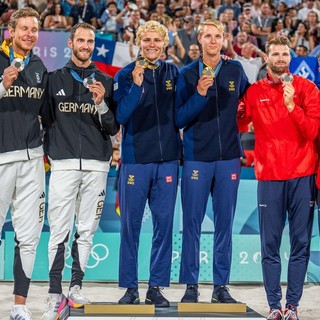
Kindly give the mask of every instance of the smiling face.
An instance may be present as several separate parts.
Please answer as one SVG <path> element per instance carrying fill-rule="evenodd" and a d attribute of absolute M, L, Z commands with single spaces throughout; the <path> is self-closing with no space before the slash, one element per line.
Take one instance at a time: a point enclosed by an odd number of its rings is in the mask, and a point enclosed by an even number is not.
<path fill-rule="evenodd" d="M 68 40 L 68 45 L 72 50 L 72 58 L 71 58 L 74 63 L 79 66 L 85 64 L 90 64 L 90 59 L 94 49 L 95 40 L 95 36 L 93 31 L 91 29 L 79 28 L 75 31 L 73 38 Z"/>
<path fill-rule="evenodd" d="M 165 46 L 164 44 L 164 40 L 158 32 L 147 32 L 141 36 L 140 48 L 141 56 L 153 63 L 157 61 L 164 50 Z"/>
<path fill-rule="evenodd" d="M 34 47 L 37 42 L 39 34 L 39 27 L 38 20 L 34 17 L 23 17 L 18 19 L 15 28 L 9 27 L 9 34 L 12 40 L 12 44 L 14 52 L 23 56 L 27 56 L 32 48 Z"/>

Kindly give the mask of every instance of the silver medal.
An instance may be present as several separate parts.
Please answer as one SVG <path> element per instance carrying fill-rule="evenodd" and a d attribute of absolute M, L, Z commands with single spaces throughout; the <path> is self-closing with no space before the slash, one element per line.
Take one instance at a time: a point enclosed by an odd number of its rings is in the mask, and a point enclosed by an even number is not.
<path fill-rule="evenodd" d="M 281 82 L 291 82 L 293 81 L 293 77 L 292 74 L 289 74 L 285 73 L 280 76 Z"/>
<path fill-rule="evenodd" d="M 23 70 L 25 66 L 25 64 L 23 60 L 18 58 L 16 58 L 12 60 L 11 65 L 12 66 L 16 67 L 17 68 L 19 72 Z"/>
<path fill-rule="evenodd" d="M 88 77 L 83 80 L 83 84 L 86 88 L 90 88 L 88 87 L 93 84 L 96 80 L 94 77 Z"/>

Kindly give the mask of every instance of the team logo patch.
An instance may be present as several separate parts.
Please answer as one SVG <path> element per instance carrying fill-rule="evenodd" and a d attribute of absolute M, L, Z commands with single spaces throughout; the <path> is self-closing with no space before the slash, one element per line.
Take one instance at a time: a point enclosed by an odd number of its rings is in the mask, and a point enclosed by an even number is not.
<path fill-rule="evenodd" d="M 236 173 L 232 173 L 231 176 L 231 180 L 237 180 L 237 174 Z"/>
<path fill-rule="evenodd" d="M 95 219 L 96 220 L 100 220 L 102 213 L 104 202 L 105 201 L 101 200 L 97 202 L 96 212 Z"/>
<path fill-rule="evenodd" d="M 129 175 L 128 177 L 127 184 L 132 185 L 136 184 L 135 183 L 134 178 L 135 178 L 134 175 Z"/>
<path fill-rule="evenodd" d="M 199 180 L 199 171 L 197 170 L 193 170 L 191 177 L 192 180 Z"/>
<path fill-rule="evenodd" d="M 115 92 L 118 88 L 118 82 L 114 83 L 114 90 Z"/>
<path fill-rule="evenodd" d="M 229 81 L 229 90 L 230 92 L 233 91 L 231 92 L 235 91 L 235 82 L 233 81 Z"/>
<path fill-rule="evenodd" d="M 166 90 L 169 91 L 169 90 L 172 91 L 173 90 L 171 80 L 167 80 L 165 81 L 166 85 Z"/>
<path fill-rule="evenodd" d="M 166 183 L 172 183 L 173 180 L 172 176 L 166 176 Z"/>
<path fill-rule="evenodd" d="M 41 80 L 40 73 L 36 72 L 35 74 L 37 83 L 41 83 Z"/>

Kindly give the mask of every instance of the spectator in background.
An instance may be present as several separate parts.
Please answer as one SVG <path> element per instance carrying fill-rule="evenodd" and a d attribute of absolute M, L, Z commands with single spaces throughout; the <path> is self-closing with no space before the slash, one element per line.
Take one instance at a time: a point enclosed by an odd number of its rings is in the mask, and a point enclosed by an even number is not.
<path fill-rule="evenodd" d="M 186 53 L 188 51 L 191 44 L 197 44 L 198 42 L 197 37 L 197 33 L 194 27 L 194 20 L 193 16 L 188 16 L 184 17 L 183 22 L 183 29 L 179 30 L 178 29 L 178 34 Z"/>
<path fill-rule="evenodd" d="M 39 10 L 37 6 L 33 4 L 33 1 L 31 0 L 24 0 L 24 7 L 29 7 L 33 9 L 39 13 Z"/>
<path fill-rule="evenodd" d="M 97 21 L 98 25 L 102 31 L 105 31 L 117 33 L 119 32 L 120 28 L 116 20 L 116 17 L 119 12 L 116 2 L 112 1 L 111 1 L 107 4 L 107 8 L 105 9 L 100 17 Z"/>
<path fill-rule="evenodd" d="M 288 13 L 286 14 L 285 15 L 283 21 L 283 28 L 282 33 L 283 31 L 283 36 L 287 36 L 290 40 L 294 33 L 293 29 L 294 27 L 292 18 Z"/>
<path fill-rule="evenodd" d="M 236 203 L 238 186 L 240 179 L 240 164 L 241 148 L 239 140 L 236 116 L 239 99 L 250 84 L 240 63 L 232 60 L 222 60 L 220 53 L 223 44 L 225 31 L 221 22 L 217 20 L 205 20 L 198 30 L 198 39 L 202 49 L 202 58 L 190 64 L 181 70 L 178 76 L 176 94 L 176 122 L 179 128 L 183 128 L 184 154 L 184 163 L 181 184 L 181 191 L 183 214 L 183 235 L 179 282 L 186 284 L 186 291 L 180 302 L 197 303 L 199 294 L 198 289 L 200 238 L 201 227 L 205 214 L 209 196 L 211 193 L 214 218 L 213 281 L 214 285 L 211 303 L 236 303 L 235 299 L 231 297 L 228 287 L 231 268 L 232 244 L 232 228 Z"/>
<path fill-rule="evenodd" d="M 68 26 L 72 26 L 72 22 L 70 17 L 71 9 L 76 5 L 77 1 L 78 0 L 61 0 L 62 11 L 65 16 L 66 16 L 67 20 L 67 22 Z"/>
<path fill-rule="evenodd" d="M 4 0 L 6 1 L 1 1 L 0 4 L 0 18 L 2 14 L 7 10 L 9 2 L 9 0 Z"/>
<path fill-rule="evenodd" d="M 54 5 L 52 14 L 46 16 L 45 21 L 44 19 L 43 27 L 46 28 L 54 29 L 61 28 L 67 28 L 67 20 L 65 16 L 61 14 L 61 9 L 62 11 L 61 5 L 58 3 L 54 4 Z"/>
<path fill-rule="evenodd" d="M 249 87 L 244 96 L 244 104 L 239 110 L 252 120 L 255 134 L 255 174 L 258 181 L 258 198 L 259 224 L 261 243 L 262 265 L 263 279 L 270 311 L 268 319 L 278 319 L 299 320 L 297 310 L 302 293 L 310 254 L 310 245 L 316 193 L 315 186 L 315 175 L 318 163 L 318 159 L 315 141 L 318 135 L 320 120 L 320 92 L 314 83 L 299 76 L 293 76 L 292 82 L 289 75 L 290 53 L 291 42 L 285 37 L 275 37 L 267 44 L 266 49 L 268 68 L 268 78 L 259 81 Z M 287 217 L 289 222 L 290 252 L 288 270 L 285 311 L 283 313 L 281 303 L 282 298 L 281 283 L 281 266 L 280 247 L 282 235 Z M 285 73 L 286 78 L 282 78 Z"/>
<path fill-rule="evenodd" d="M 228 40 L 228 51 L 231 58 L 235 60 L 240 62 L 248 78 L 248 80 L 251 84 L 257 81 L 257 78 L 260 70 L 264 63 L 264 60 L 266 56 L 264 52 L 254 45 L 247 41 L 241 45 L 241 55 L 239 55 L 233 50 L 232 39 L 232 34 L 227 34 L 226 36 Z M 255 55 L 255 57 L 252 56 Z"/>
<path fill-rule="evenodd" d="M 234 12 L 234 18 L 237 19 L 241 11 L 239 6 L 236 3 L 235 5 L 233 0 L 225 0 L 224 4 L 218 9 L 218 20 L 219 18 L 221 13 L 222 13 L 227 9 L 232 9 Z"/>
<path fill-rule="evenodd" d="M 251 25 L 250 21 L 244 21 L 241 26 L 241 31 L 246 32 L 248 36 L 248 40 L 253 44 L 256 46 L 258 46 L 258 42 L 256 36 L 255 37 L 252 33 Z"/>
<path fill-rule="evenodd" d="M 296 31 L 298 24 L 302 21 L 298 19 L 297 14 L 297 9 L 292 7 L 291 8 L 289 7 L 287 11 L 287 14 L 291 17 L 292 21 L 292 31 L 293 33 Z"/>
<path fill-rule="evenodd" d="M 252 4 L 251 13 L 252 20 L 259 17 L 260 15 L 261 17 L 261 8 L 262 0 L 252 0 Z"/>
<path fill-rule="evenodd" d="M 298 45 L 295 50 L 295 53 L 296 57 L 307 57 L 308 55 L 308 48 L 306 46 L 302 45 Z"/>
<path fill-rule="evenodd" d="M 308 32 L 310 37 L 312 37 L 315 44 L 316 45 L 318 45 L 320 42 L 320 25 L 318 16 L 315 11 L 310 11 L 308 14 L 307 20 L 306 21 L 306 25 L 308 28 Z"/>
<path fill-rule="evenodd" d="M 245 20 L 251 21 L 252 19 L 252 7 L 251 3 L 245 3 L 243 6 L 243 15 Z"/>
<path fill-rule="evenodd" d="M 44 220 L 45 208 L 45 173 L 44 168 L 42 138 L 40 132 L 39 114 L 42 114 L 47 105 L 45 101 L 45 91 L 47 83 L 47 70 L 43 63 L 32 51 L 38 40 L 40 24 L 40 16 L 36 11 L 30 8 L 23 8 L 12 13 L 8 26 L 9 38 L 4 40 L 1 46 L 0 59 L 0 67 L 2 78 L 0 85 L 0 181 L 1 188 L 0 197 L 0 234 L 8 212 L 9 206 L 11 206 L 11 217 L 14 230 L 15 249 L 13 265 L 14 287 L 14 304 L 11 310 L 10 319 L 16 319 L 31 320 L 31 314 L 27 308 L 26 304 L 36 253 L 36 249 L 39 241 Z M 25 66 L 21 70 L 13 60 L 20 59 L 19 66 Z"/>
<path fill-rule="evenodd" d="M 249 42 L 251 43 L 250 39 L 247 33 L 243 31 L 239 31 L 237 35 L 234 40 L 233 49 L 237 55 L 241 56 L 242 55 L 241 53 L 242 47 L 245 43 Z M 253 51 L 252 56 L 252 57 L 256 57 L 256 55 Z"/>
<path fill-rule="evenodd" d="M 183 60 L 183 64 L 186 65 L 191 63 L 199 59 L 201 53 L 200 48 L 198 44 L 193 44 L 191 45 L 190 45 L 189 49 L 186 56 L 185 56 Z"/>
<path fill-rule="evenodd" d="M 269 34 L 271 30 L 272 20 L 273 22 L 273 17 L 271 14 L 270 6 L 269 3 L 265 2 L 261 4 L 261 15 L 253 19 L 252 24 L 252 33 L 257 37 L 258 43 L 259 48 L 263 50 Z"/>
<path fill-rule="evenodd" d="M 315 11 L 318 16 L 319 20 L 320 18 L 320 11 L 316 8 L 314 0 L 307 0 L 306 2 L 306 6 L 302 8 L 299 10 L 297 15 L 298 19 L 302 21 L 306 21 L 308 16 L 308 13 L 311 11 Z"/>
<path fill-rule="evenodd" d="M 277 6 L 276 9 L 276 13 L 275 18 L 278 18 L 282 20 L 283 22 L 283 20 L 288 8 L 288 6 L 285 1 L 280 1 Z"/>
<path fill-rule="evenodd" d="M 105 7 L 107 1 L 107 3 L 110 1 L 102 0 L 88 0 L 86 1 L 92 5 L 94 9 L 94 13 L 97 19 L 98 18 L 101 16 L 101 15 Z"/>
<path fill-rule="evenodd" d="M 180 149 L 179 132 L 174 122 L 175 95 L 176 79 L 178 72 L 177 67 L 170 63 L 162 62 L 159 58 L 169 41 L 167 28 L 156 21 L 149 21 L 138 28 L 136 43 L 140 48 L 141 58 L 145 68 L 139 63 L 133 62 L 122 69 L 115 75 L 115 86 L 114 97 L 117 104 L 116 118 L 122 126 L 122 149 L 119 185 L 119 194 L 121 213 L 121 228 L 120 235 L 121 239 L 119 260 L 119 286 L 127 289 L 123 297 L 119 300 L 119 304 L 140 304 L 140 299 L 138 289 L 138 249 L 141 224 L 147 200 L 151 211 L 154 228 L 151 253 L 149 287 L 146 295 L 145 304 L 152 304 L 156 307 L 169 307 L 171 303 L 162 295 L 160 287 L 166 287 L 170 285 L 170 277 L 172 253 L 172 237 L 173 219 L 178 181 L 178 160 L 180 156 Z"/>
<path fill-rule="evenodd" d="M 311 37 L 310 36 L 306 25 L 304 22 L 300 22 L 298 25 L 298 27 L 294 35 L 291 40 L 292 46 L 293 50 L 294 49 L 299 45 L 304 45 L 310 52 L 315 46 L 314 39 Z"/>
<path fill-rule="evenodd" d="M 270 33 L 268 36 L 268 41 L 274 37 L 278 35 L 278 36 L 282 36 L 284 35 L 283 28 L 284 28 L 283 21 L 281 18 L 274 18 L 272 22 Z"/>
<path fill-rule="evenodd" d="M 95 27 L 97 26 L 97 19 L 95 15 L 95 11 L 94 8 L 90 2 L 89 4 L 87 0 L 78 0 L 78 3 L 73 6 L 70 13 L 69 18 L 70 25 L 73 26 L 77 24 L 77 23 L 81 23 L 84 22 L 90 24 Z"/>
<path fill-rule="evenodd" d="M 18 9 L 18 4 L 16 0 L 11 0 L 9 3 L 7 10 L 1 15 L 0 20 L 0 26 L 7 26 L 13 13 L 17 11 Z"/>

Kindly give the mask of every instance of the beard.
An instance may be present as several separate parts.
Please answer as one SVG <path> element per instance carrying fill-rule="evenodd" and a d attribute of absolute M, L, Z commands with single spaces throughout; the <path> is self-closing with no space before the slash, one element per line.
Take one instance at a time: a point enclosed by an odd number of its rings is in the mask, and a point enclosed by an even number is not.
<path fill-rule="evenodd" d="M 90 59 L 92 55 L 92 50 L 91 52 L 87 52 L 86 50 L 85 54 L 86 53 L 85 55 L 78 50 L 74 50 L 73 53 L 76 58 L 80 61 L 82 62 L 86 62 L 86 61 L 90 60 Z"/>
<path fill-rule="evenodd" d="M 270 63 L 269 67 L 272 72 L 279 75 L 284 74 L 282 73 L 286 72 L 289 67 L 289 65 L 280 66 L 272 65 Z"/>

